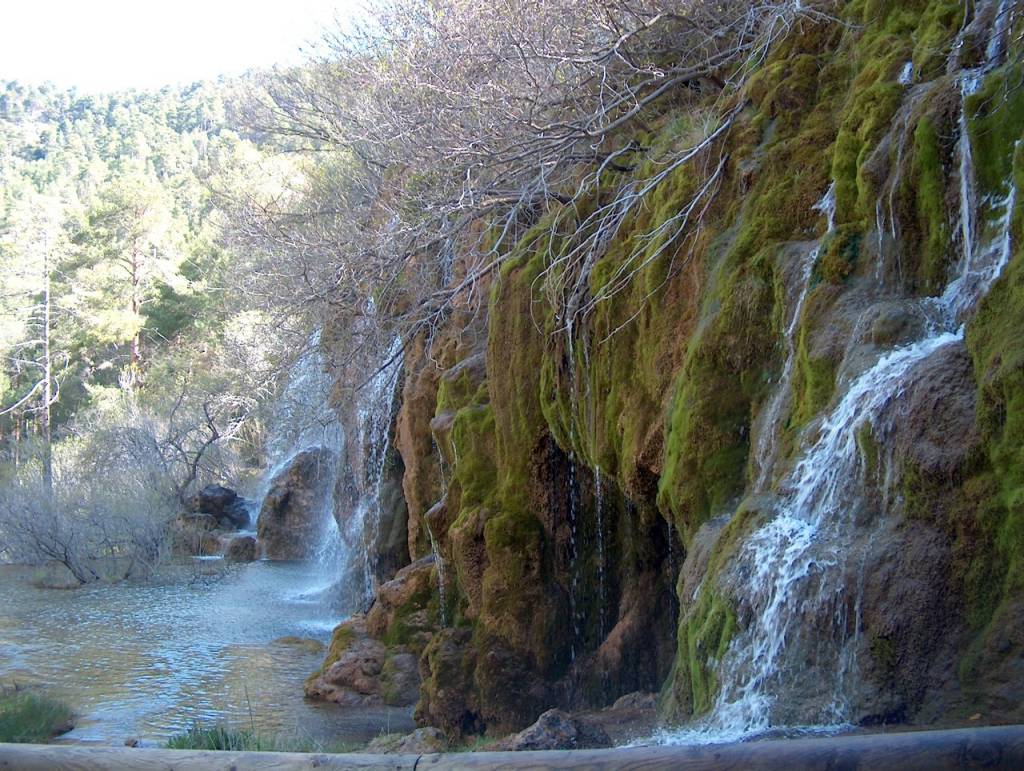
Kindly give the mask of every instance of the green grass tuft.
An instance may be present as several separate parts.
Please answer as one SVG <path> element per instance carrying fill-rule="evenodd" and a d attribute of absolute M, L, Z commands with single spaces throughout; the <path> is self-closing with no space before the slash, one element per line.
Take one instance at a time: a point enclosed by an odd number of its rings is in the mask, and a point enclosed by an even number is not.
<path fill-rule="evenodd" d="M 73 728 L 73 713 L 66 704 L 33 690 L 24 690 L 16 688 L 0 690 L 0 742 L 9 743 L 42 743 Z"/>
<path fill-rule="evenodd" d="M 174 736 L 167 741 L 166 748 L 182 750 L 292 752 L 307 753 L 325 752 L 338 753 L 353 752 L 363 748 L 363 744 L 339 742 L 326 745 L 310 737 L 293 737 L 263 734 L 256 730 L 244 729 L 236 729 L 220 725 L 211 726 L 195 723 L 188 731 Z"/>

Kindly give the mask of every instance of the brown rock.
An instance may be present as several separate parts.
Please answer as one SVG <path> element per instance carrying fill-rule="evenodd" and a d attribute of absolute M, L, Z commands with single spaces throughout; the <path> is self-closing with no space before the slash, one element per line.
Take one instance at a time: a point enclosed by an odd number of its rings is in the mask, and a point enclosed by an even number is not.
<path fill-rule="evenodd" d="M 366 616 L 367 629 L 371 635 L 409 645 L 416 650 L 422 650 L 434 629 L 426 610 L 429 602 L 433 596 L 436 583 L 435 558 L 429 555 L 401 569 L 392 580 L 380 585 L 373 605 Z"/>
<path fill-rule="evenodd" d="M 324 520 L 323 511 L 336 476 L 337 456 L 328 449 L 321 448 L 304 451 L 295 456 L 288 466 L 275 477 L 263 504 L 258 521 L 258 536 L 267 559 L 301 559 L 311 556 L 322 534 Z"/>
<path fill-rule="evenodd" d="M 388 653 L 386 645 L 368 635 L 364 617 L 354 616 L 335 630 L 330 652 L 322 669 L 307 681 L 305 691 L 308 697 L 352 706 L 381 704 L 380 678 Z"/>

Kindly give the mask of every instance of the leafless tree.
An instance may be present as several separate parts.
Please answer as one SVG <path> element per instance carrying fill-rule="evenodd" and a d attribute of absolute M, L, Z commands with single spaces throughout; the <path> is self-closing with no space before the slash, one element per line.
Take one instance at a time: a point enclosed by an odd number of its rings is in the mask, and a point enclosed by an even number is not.
<path fill-rule="evenodd" d="M 285 271 L 309 280 L 310 296 L 363 312 L 367 295 L 377 297 L 376 311 L 398 321 L 407 337 L 437 322 L 458 302 L 471 302 L 518 238 L 548 210 L 562 211 L 554 225 L 567 228 L 571 247 L 557 254 L 543 277 L 541 287 L 567 332 L 596 304 L 626 286 L 637 271 L 676 240 L 696 233 L 724 172 L 724 138 L 743 105 L 745 83 L 778 40 L 800 26 L 825 21 L 830 3 L 796 0 L 724 1 L 678 0 L 393 0 L 375 3 L 362 26 L 330 33 L 314 65 L 281 73 L 267 82 L 255 118 L 289 144 L 333 159 L 304 193 L 270 208 L 250 207 L 249 232 L 261 234 L 305 255 Z M 600 293 L 589 295 L 590 272 L 622 225 L 664 178 L 688 163 L 699 181 L 694 196 L 676 215 L 641 237 Z M 648 122 L 672 105 L 683 105 L 702 117 L 687 143 L 658 151 L 636 140 Z M 595 208 L 590 204 L 609 174 L 623 175 L 612 196 Z M 640 161 L 650 161 L 655 173 L 642 179 L 634 174 Z M 403 299 L 388 306 L 389 288 Z"/>

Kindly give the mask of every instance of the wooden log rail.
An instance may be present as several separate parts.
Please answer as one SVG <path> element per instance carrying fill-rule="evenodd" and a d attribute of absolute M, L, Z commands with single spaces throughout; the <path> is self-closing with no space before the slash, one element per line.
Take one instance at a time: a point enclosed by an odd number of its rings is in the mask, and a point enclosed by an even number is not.
<path fill-rule="evenodd" d="M 662 746 L 552 752 L 492 752 L 415 755 L 315 754 L 251 752 L 224 752 L 88 746 L 0 744 L 0 768 L 21 771 L 140 769 L 144 771 L 290 771 L 294 769 L 379 769 L 393 771 L 447 771 L 451 769 L 678 769 L 684 771 L 706 771 L 724 769 L 819 769 L 827 771 L 860 769 L 914 771 L 934 771 L 944 769 L 1024 769 L 1024 725 L 780 740 L 723 745 L 666 747 Z"/>

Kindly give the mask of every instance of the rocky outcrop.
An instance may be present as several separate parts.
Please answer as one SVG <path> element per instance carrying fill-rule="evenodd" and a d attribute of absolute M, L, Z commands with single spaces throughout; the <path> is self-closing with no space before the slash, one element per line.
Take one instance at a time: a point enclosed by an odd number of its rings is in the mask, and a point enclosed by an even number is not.
<path fill-rule="evenodd" d="M 349 705 L 367 705 L 412 706 L 419 699 L 420 679 L 419 655 L 439 630 L 436 605 L 437 575 L 433 556 L 427 556 L 404 568 L 390 581 L 378 588 L 376 599 L 367 614 L 355 616 L 339 626 L 333 633 L 331 648 L 323 667 L 306 682 L 306 693 L 308 697 Z"/>
<path fill-rule="evenodd" d="M 231 534 L 250 525 L 250 514 L 251 502 L 237 495 L 235 491 L 220 485 L 208 485 L 187 501 L 187 510 L 175 519 L 170 528 L 171 545 L 173 553 L 184 556 L 214 556 L 222 554 L 226 546 L 231 540 Z"/>
<path fill-rule="evenodd" d="M 240 496 L 233 490 L 220 485 L 207 485 L 190 500 L 190 511 L 209 514 L 216 519 L 219 529 L 243 529 L 251 524 L 249 508 L 250 502 Z"/>
<path fill-rule="evenodd" d="M 288 464 L 272 481 L 259 515 L 257 536 L 267 559 L 303 559 L 312 555 L 323 537 L 331 494 L 337 473 L 338 457 L 326 447 L 301 451 Z"/>
<path fill-rule="evenodd" d="M 627 692 L 658 692 L 662 718 L 681 723 L 714 710 L 724 680 L 749 664 L 726 657 L 755 625 L 768 584 L 757 563 L 757 535 L 794 497 L 800 463 L 835 424 L 833 412 L 861 376 L 948 327 L 948 340 L 886 385 L 876 408 L 843 434 L 850 463 L 816 544 L 843 529 L 842 546 L 807 559 L 792 586 L 815 601 L 793 600 L 783 648 L 793 646 L 773 722 L 823 720 L 841 680 L 845 719 L 865 724 L 922 723 L 982 713 L 988 720 L 1024 716 L 1024 506 L 1024 386 L 1020 333 L 1024 326 L 1024 263 L 1021 202 L 1006 216 L 999 207 L 1024 183 L 1024 104 L 1019 96 L 1021 16 L 1013 15 L 1008 54 L 964 100 L 954 66 L 984 62 L 996 2 L 976 3 L 980 20 L 960 35 L 964 9 L 928 0 L 915 5 L 853 2 L 781 39 L 745 89 L 729 130 L 707 156 L 662 178 L 581 275 L 558 258 L 578 243 L 561 231 L 567 211 L 537 212 L 537 227 L 503 257 L 483 306 L 469 313 L 457 303 L 446 323 L 410 342 L 392 437 L 401 461 L 408 566 L 390 555 L 365 631 L 337 682 L 356 690 L 355 662 L 365 660 L 379 682 L 389 657 L 418 660 L 417 720 L 456 742 L 485 731 L 493 736 L 519 731 L 547 716 L 521 739 L 524 746 L 567 743 L 574 727 L 548 708 L 599 713 Z M 941 296 L 962 264 L 961 180 L 960 116 L 973 145 L 977 238 L 990 240 L 972 256 L 988 260 L 998 245 L 1011 257 L 987 296 L 951 325 Z M 639 243 L 642 254 L 615 292 L 570 325 L 544 288 L 554 274 L 591 299 L 619 276 Z M 638 144 L 686 142 L 677 129 L 709 108 L 697 89 L 650 123 Z M 721 158 L 722 167 L 699 228 L 661 239 Z M 642 161 L 585 203 L 594 211 L 622 185 L 650 180 L 654 167 Z M 793 544 L 818 500 L 792 513 Z M 382 549 L 394 555 L 401 527 L 390 530 Z"/>

